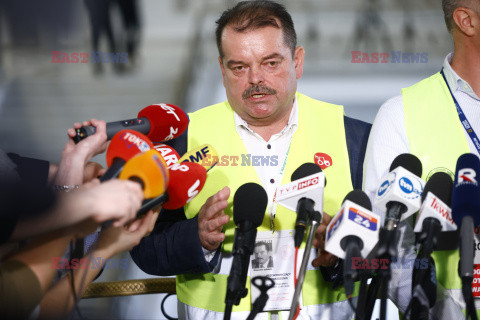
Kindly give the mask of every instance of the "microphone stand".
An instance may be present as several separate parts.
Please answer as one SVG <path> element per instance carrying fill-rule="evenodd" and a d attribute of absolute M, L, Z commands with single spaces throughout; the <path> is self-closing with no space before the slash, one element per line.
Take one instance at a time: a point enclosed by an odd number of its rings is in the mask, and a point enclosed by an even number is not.
<path fill-rule="evenodd" d="M 366 297 L 359 296 L 356 318 L 360 320 L 363 319 L 371 319 L 376 299 L 380 289 L 382 287 L 380 313 L 380 320 L 385 320 L 386 316 L 386 306 L 388 289 L 388 285 L 391 275 L 390 264 L 388 264 L 386 269 L 379 268 L 377 272 L 377 275 L 372 278 Z M 379 239 L 381 239 L 366 259 L 378 258 L 391 260 L 391 258 L 397 256 L 396 247 L 395 245 L 398 238 L 397 228 L 395 223 L 391 222 L 387 225 L 389 229 L 381 228 Z M 366 282 L 368 278 L 368 273 L 363 273 L 360 292 L 365 294 Z"/>
<path fill-rule="evenodd" d="M 292 320 L 295 315 L 298 305 L 298 300 L 301 292 L 306 270 L 314 238 L 315 232 L 320 223 L 321 217 L 320 213 L 317 211 L 313 211 L 315 212 L 310 213 L 310 227 L 308 235 L 304 253 L 297 281 L 288 319 Z M 296 272 L 296 270 L 293 271 Z"/>

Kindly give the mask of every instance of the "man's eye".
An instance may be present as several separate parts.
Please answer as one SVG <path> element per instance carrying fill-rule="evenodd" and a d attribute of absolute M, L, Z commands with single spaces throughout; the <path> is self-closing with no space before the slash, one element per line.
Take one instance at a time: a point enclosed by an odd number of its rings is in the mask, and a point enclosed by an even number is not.
<path fill-rule="evenodd" d="M 236 72 L 239 72 L 244 70 L 244 66 L 236 66 L 234 68 L 233 66 L 233 70 Z"/>
<path fill-rule="evenodd" d="M 277 61 L 269 61 L 268 64 L 268 66 L 273 67 L 274 67 L 278 66 L 279 62 Z"/>

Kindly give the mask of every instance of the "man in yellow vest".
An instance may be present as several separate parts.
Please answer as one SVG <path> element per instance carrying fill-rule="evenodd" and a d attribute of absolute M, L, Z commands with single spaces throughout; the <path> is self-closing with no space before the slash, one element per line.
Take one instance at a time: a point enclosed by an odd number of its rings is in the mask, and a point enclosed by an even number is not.
<path fill-rule="evenodd" d="M 480 129 L 480 2 L 476 0 L 442 0 L 446 25 L 453 38 L 454 44 L 454 52 L 447 55 L 441 71 L 418 83 L 402 90 L 402 94 L 387 101 L 380 109 L 374 122 L 368 144 L 364 172 L 365 191 L 373 199 L 382 177 L 386 174 L 393 159 L 398 155 L 404 153 L 412 153 L 421 160 L 423 167 L 422 178 L 426 180 L 437 171 L 445 171 L 453 175 L 458 157 L 464 153 L 472 152 L 478 155 L 480 146 L 476 137 Z M 437 282 L 446 289 L 446 296 L 442 296 L 436 307 L 441 312 L 464 308 L 464 302 L 461 290 L 461 281 L 458 275 L 458 251 L 440 251 L 433 254 L 436 266 Z M 411 269 L 394 273 L 390 289 L 390 297 L 396 304 L 403 312 L 411 299 Z M 406 224 L 401 227 L 403 239 L 399 255 L 403 257 L 403 261 L 416 258 L 413 249 L 414 235 L 410 226 Z M 455 315 L 446 313 L 441 316 L 446 319 L 453 319 Z M 480 256 L 477 251 L 475 263 L 480 264 Z M 477 301 L 477 310 L 480 305 Z"/>
<path fill-rule="evenodd" d="M 257 240 L 272 244 L 273 268 L 259 268 L 270 276 L 283 275 L 285 288 L 278 291 L 281 299 L 258 315 L 257 319 L 287 319 L 293 290 L 293 237 L 296 213 L 271 203 L 277 186 L 290 182 L 291 174 L 304 162 L 314 162 L 321 166 L 328 181 L 324 194 L 324 223 L 317 231 L 314 251 L 306 273 L 301 300 L 300 319 L 346 319 L 354 316 L 341 286 L 333 287 L 331 281 L 338 285 L 336 258 L 322 250 L 326 224 L 338 210 L 344 197 L 352 188 L 361 186 L 363 157 L 369 130 L 368 124 L 344 116 L 343 107 L 318 101 L 296 92 L 298 80 L 303 74 L 304 49 L 296 44 L 296 35 L 291 17 L 282 5 L 269 1 L 245 1 L 224 12 L 217 22 L 216 36 L 219 53 L 219 63 L 228 100 L 190 114 L 189 131 L 173 141 L 180 154 L 209 142 L 218 152 L 221 162 L 210 171 L 205 185 L 200 193 L 180 211 L 162 213 L 155 230 L 132 251 L 132 258 L 145 272 L 160 275 L 177 274 L 178 311 L 180 319 L 222 319 L 225 308 L 225 296 L 228 276 L 231 268 L 234 224 L 231 218 L 233 197 L 238 187 L 248 182 L 260 183 L 267 191 L 269 202 L 262 224 L 258 229 Z M 250 277 L 257 271 L 250 269 L 247 284 L 248 294 L 233 310 L 232 319 L 246 319 L 256 298 L 251 293 Z"/>

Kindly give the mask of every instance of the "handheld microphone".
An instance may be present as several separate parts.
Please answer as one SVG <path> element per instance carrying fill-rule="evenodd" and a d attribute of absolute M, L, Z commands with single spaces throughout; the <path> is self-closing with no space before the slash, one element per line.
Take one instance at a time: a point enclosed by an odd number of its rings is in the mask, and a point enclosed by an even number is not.
<path fill-rule="evenodd" d="M 139 154 L 131 158 L 125 165 L 118 179 L 135 181 L 141 185 L 145 199 L 151 199 L 160 196 L 165 193 L 165 189 L 168 184 L 169 178 L 169 174 L 165 162 L 159 153 L 155 149 L 151 149 L 143 153 Z M 113 220 L 103 223 L 102 227 L 107 228 L 112 224 Z"/>
<path fill-rule="evenodd" d="M 152 142 L 144 135 L 138 132 L 131 130 L 123 130 L 115 134 L 110 143 L 106 153 L 106 161 L 108 169 L 100 179 L 101 183 L 107 180 L 118 177 L 122 169 L 127 161 L 138 154 L 143 153 L 153 148 Z"/>
<path fill-rule="evenodd" d="M 319 166 L 313 163 L 304 163 L 298 168 L 294 172 L 291 177 L 292 182 L 278 188 L 274 196 L 275 201 L 279 204 L 297 213 L 294 241 L 295 247 L 299 247 L 303 239 L 306 228 L 310 221 L 309 217 L 314 211 L 323 212 L 323 190 L 326 184 L 325 175 Z"/>
<path fill-rule="evenodd" d="M 253 254 L 257 231 L 263 220 L 268 200 L 267 194 L 263 187 L 255 183 L 246 183 L 239 187 L 234 195 L 233 206 L 233 216 L 236 227 L 232 252 L 233 257 L 232 266 L 227 281 L 227 287 L 225 301 L 226 306 L 225 308 L 224 319 L 229 320 L 233 305 L 238 305 L 243 297 L 249 292 L 245 287 L 251 255 Z"/>
<path fill-rule="evenodd" d="M 178 153 L 175 149 L 168 145 L 161 143 L 157 144 L 154 144 L 154 148 L 161 154 L 167 165 L 167 167 L 169 167 L 178 162 L 180 157 Z"/>
<path fill-rule="evenodd" d="M 407 218 L 420 209 L 420 200 L 423 190 L 425 182 L 420 178 L 422 174 L 422 165 L 419 159 L 415 156 L 411 154 L 406 153 L 397 156 L 391 164 L 390 171 L 383 179 L 374 199 L 374 206 L 381 211 L 386 212 L 386 216 L 384 225 L 386 230 L 395 230 L 398 222 Z"/>
<path fill-rule="evenodd" d="M 187 128 L 189 121 L 188 117 L 184 111 L 175 105 L 169 104 L 157 104 L 148 106 L 140 111 L 137 118 L 132 119 L 106 123 L 107 140 L 111 139 L 117 132 L 125 129 L 129 129 L 137 131 L 148 136 L 151 140 L 156 142 L 167 141 L 177 137 L 183 133 Z M 95 133 L 97 128 L 90 126 L 86 126 L 76 129 L 76 136 L 72 139 L 76 143 Z"/>
<path fill-rule="evenodd" d="M 327 227 L 325 250 L 344 260 L 344 282 L 345 292 L 347 296 L 352 296 L 354 288 L 354 282 L 358 275 L 358 268 L 354 266 L 353 258 L 357 258 L 359 263 L 362 257 L 366 257 L 372 250 L 378 241 L 379 235 L 379 226 L 380 216 L 371 211 L 372 207 L 368 196 L 362 190 L 353 190 L 347 194 L 343 201 L 342 206 L 337 214 L 332 220 Z"/>
<path fill-rule="evenodd" d="M 160 154 L 155 149 L 151 149 L 143 153 L 138 155 L 129 160 L 125 165 L 119 176 L 119 179 L 126 180 L 130 180 L 138 182 L 142 187 L 145 199 L 153 198 L 162 195 L 166 190 L 169 180 L 169 173 L 164 160 Z"/>
<path fill-rule="evenodd" d="M 212 168 L 218 163 L 219 159 L 218 155 L 216 151 L 212 146 L 208 144 L 204 144 L 187 152 L 180 158 L 179 162 L 192 162 L 197 163 L 201 165 L 208 171 Z"/>
<path fill-rule="evenodd" d="M 163 208 L 170 210 L 178 209 L 184 206 L 189 202 L 202 190 L 206 180 L 207 172 L 202 166 L 196 163 L 190 163 L 178 163 L 169 168 L 169 181 L 166 193 L 152 199 L 145 200 L 137 215 L 142 215 L 150 210 L 162 205 Z"/>

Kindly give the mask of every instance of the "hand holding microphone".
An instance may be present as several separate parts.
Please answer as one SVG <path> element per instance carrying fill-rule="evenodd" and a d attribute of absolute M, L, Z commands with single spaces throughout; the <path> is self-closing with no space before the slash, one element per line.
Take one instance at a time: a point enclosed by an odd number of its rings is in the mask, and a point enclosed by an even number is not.
<path fill-rule="evenodd" d="M 169 104 L 154 104 L 143 109 L 138 113 L 138 118 L 106 123 L 107 140 L 111 139 L 117 132 L 125 129 L 129 129 L 137 131 L 148 136 L 152 141 L 157 142 L 167 141 L 175 138 L 182 134 L 187 128 L 189 121 L 188 117 L 183 110 L 176 106 Z M 87 126 L 76 128 L 75 135 L 72 140 L 76 143 L 97 132 L 95 126 Z"/>

